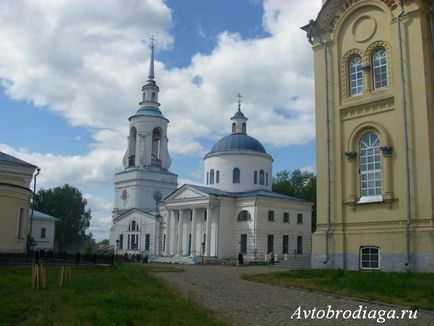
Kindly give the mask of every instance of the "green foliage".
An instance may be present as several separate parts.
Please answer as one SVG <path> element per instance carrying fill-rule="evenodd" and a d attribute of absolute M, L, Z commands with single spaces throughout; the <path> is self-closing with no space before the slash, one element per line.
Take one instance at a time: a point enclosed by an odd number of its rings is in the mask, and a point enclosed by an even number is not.
<path fill-rule="evenodd" d="M 300 169 L 296 169 L 291 173 L 287 170 L 279 171 L 273 179 L 272 190 L 276 192 L 295 197 L 309 201 L 313 203 L 312 212 L 312 231 L 314 232 L 316 229 L 316 177 L 315 173 L 307 171 L 301 171 Z"/>
<path fill-rule="evenodd" d="M 96 252 L 96 245 L 95 241 L 92 237 L 92 234 L 89 235 L 87 239 L 83 242 L 82 249 L 82 253 L 85 255 L 90 255 Z"/>
<path fill-rule="evenodd" d="M 77 189 L 67 184 L 63 186 L 49 189 L 40 189 L 35 195 L 34 208 L 45 213 L 53 216 L 59 219 L 56 223 L 55 238 L 54 242 L 56 249 L 60 251 L 69 250 L 79 250 L 83 242 L 87 237 L 85 233 L 90 224 L 91 216 L 91 211 L 86 209 L 87 201 L 83 198 L 82 193 Z"/>
<path fill-rule="evenodd" d="M 277 273 L 246 276 L 244 278 L 250 280 L 306 289 L 331 293 L 371 300 L 380 301 L 423 309 L 434 310 L 434 274 L 430 273 L 398 273 L 355 271 L 341 270 L 343 269 L 334 270 L 304 269 Z"/>
<path fill-rule="evenodd" d="M 107 239 L 105 239 L 101 241 L 97 244 L 100 245 L 106 246 L 109 245 L 109 240 Z"/>
<path fill-rule="evenodd" d="M 125 264 L 116 268 L 97 269 L 85 268 L 72 268 L 72 281 L 61 288 L 58 287 L 59 267 L 50 267 L 46 269 L 47 280 L 46 289 L 38 291 L 31 289 L 31 267 L 5 267 L 0 269 L 0 325 L 136 325 L 225 325 L 216 320 L 205 311 L 186 299 L 167 289 L 163 282 L 150 274 L 154 269 L 148 265 Z"/>

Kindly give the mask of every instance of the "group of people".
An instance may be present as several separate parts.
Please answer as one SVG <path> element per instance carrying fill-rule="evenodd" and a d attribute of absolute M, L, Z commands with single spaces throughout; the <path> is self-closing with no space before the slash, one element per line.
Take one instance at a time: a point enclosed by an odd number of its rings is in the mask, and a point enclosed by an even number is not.
<path fill-rule="evenodd" d="M 130 254 L 127 252 L 125 252 L 123 256 L 123 258 L 124 262 L 129 263 L 135 261 L 135 262 L 139 262 L 139 258 L 136 256 L 140 256 L 138 255 L 134 255 Z M 141 257 L 141 262 L 144 263 L 148 263 L 149 261 L 149 256 L 145 253 L 143 253 Z"/>

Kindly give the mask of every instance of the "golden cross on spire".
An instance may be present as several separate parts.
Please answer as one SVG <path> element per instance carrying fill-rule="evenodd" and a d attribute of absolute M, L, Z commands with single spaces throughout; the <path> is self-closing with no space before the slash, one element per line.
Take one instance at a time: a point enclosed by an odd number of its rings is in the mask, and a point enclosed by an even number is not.
<path fill-rule="evenodd" d="M 241 100 L 242 96 L 239 92 L 237 95 L 238 99 L 238 111 L 240 111 L 241 107 Z"/>

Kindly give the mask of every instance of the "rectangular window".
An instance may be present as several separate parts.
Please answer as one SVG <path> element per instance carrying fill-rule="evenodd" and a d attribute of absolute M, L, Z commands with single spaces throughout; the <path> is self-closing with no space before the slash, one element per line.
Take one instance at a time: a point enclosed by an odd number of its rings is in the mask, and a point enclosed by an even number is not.
<path fill-rule="evenodd" d="M 41 228 L 40 234 L 40 238 L 43 239 L 47 238 L 46 237 L 46 228 Z"/>
<path fill-rule="evenodd" d="M 128 234 L 127 243 L 127 249 L 131 249 L 131 236 L 132 235 Z"/>
<path fill-rule="evenodd" d="M 267 253 L 272 253 L 274 250 L 274 235 L 270 235 L 270 233 L 267 237 Z"/>
<path fill-rule="evenodd" d="M 119 249 L 123 249 L 123 234 L 120 234 L 119 237 Z"/>
<path fill-rule="evenodd" d="M 241 234 L 240 243 L 240 252 L 244 254 L 247 252 L 247 234 Z"/>
<path fill-rule="evenodd" d="M 146 234 L 145 237 L 145 250 L 149 250 L 150 246 L 150 234 Z"/>
<path fill-rule="evenodd" d="M 302 213 L 298 213 L 297 216 L 297 222 L 298 224 L 302 224 L 303 222 L 303 215 Z"/>
<path fill-rule="evenodd" d="M 379 249 L 375 247 L 365 247 L 361 248 L 361 254 L 360 261 L 361 269 L 379 269 Z"/>
<path fill-rule="evenodd" d="M 18 230 L 17 235 L 20 239 L 24 238 L 24 215 L 25 209 L 22 207 L 20 207 L 19 209 L 19 213 Z"/>
<path fill-rule="evenodd" d="M 302 248 L 303 244 L 303 240 L 302 236 L 297 236 L 297 254 L 302 254 L 303 252 Z"/>
<path fill-rule="evenodd" d="M 282 253 L 284 254 L 288 254 L 289 242 L 289 237 L 288 235 L 284 235 L 283 238 L 282 249 Z"/>
<path fill-rule="evenodd" d="M 284 212 L 283 215 L 283 222 L 285 223 L 289 223 L 289 212 Z"/>
<path fill-rule="evenodd" d="M 254 184 L 257 184 L 257 179 L 258 175 L 257 177 L 257 171 L 254 171 Z"/>
<path fill-rule="evenodd" d="M 268 210 L 268 221 L 274 221 L 274 211 L 270 210 L 269 212 Z"/>
<path fill-rule="evenodd" d="M 166 234 L 164 234 L 163 239 L 163 252 L 166 251 Z"/>

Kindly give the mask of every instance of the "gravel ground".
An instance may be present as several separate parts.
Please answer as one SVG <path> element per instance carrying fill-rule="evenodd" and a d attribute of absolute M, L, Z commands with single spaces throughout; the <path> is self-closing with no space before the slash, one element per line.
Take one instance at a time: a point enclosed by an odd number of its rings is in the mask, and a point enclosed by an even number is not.
<path fill-rule="evenodd" d="M 333 310 L 350 310 L 355 313 L 362 305 L 362 314 L 365 309 L 367 315 L 377 309 L 377 315 L 383 310 L 390 314 L 392 310 L 396 310 L 396 316 L 401 316 L 402 307 L 384 304 L 374 303 L 332 295 L 328 295 L 241 280 L 240 275 L 245 274 L 254 274 L 278 271 L 279 267 L 271 267 L 264 266 L 252 267 L 183 265 L 184 272 L 170 273 L 154 273 L 184 296 L 196 302 L 202 306 L 214 312 L 222 319 L 227 321 L 232 325 L 321 325 L 380 325 L 381 319 L 345 319 L 341 317 L 332 319 L 304 318 L 303 310 L 327 310 L 329 305 Z M 401 319 L 387 320 L 382 324 L 389 325 L 425 325 L 434 326 L 434 313 L 417 311 L 417 319 Z M 298 314 L 301 318 L 297 319 Z"/>

